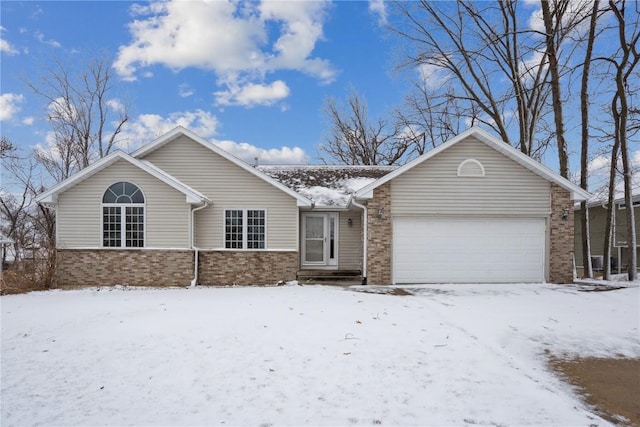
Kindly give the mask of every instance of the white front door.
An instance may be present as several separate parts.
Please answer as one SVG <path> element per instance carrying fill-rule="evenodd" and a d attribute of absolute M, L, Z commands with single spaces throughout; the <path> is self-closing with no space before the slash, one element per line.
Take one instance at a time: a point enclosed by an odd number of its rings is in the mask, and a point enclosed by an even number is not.
<path fill-rule="evenodd" d="M 321 267 L 337 265 L 338 247 L 338 213 L 304 213 L 302 219 L 303 232 L 302 245 L 302 264 L 308 266 L 314 266 Z"/>

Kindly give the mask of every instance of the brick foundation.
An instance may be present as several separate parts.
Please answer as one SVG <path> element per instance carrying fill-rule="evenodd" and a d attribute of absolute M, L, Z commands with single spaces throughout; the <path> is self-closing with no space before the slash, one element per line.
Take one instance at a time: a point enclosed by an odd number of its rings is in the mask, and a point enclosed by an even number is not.
<path fill-rule="evenodd" d="M 194 254 L 193 250 L 113 250 L 106 249 L 86 250 L 66 250 L 57 250 L 56 286 L 61 287 L 108 286 L 113 285 L 146 286 L 188 286 L 193 278 Z M 199 255 L 199 285 L 254 285 L 275 284 L 281 280 L 289 281 L 295 279 L 298 267 L 298 252 L 222 251 L 201 251 Z"/>
<path fill-rule="evenodd" d="M 391 271 L 392 261 L 392 229 L 391 206 L 391 183 L 386 183 L 374 190 L 373 198 L 367 202 L 368 230 L 367 283 L 373 285 L 388 285 L 392 283 Z M 382 217 L 378 216 L 381 208 Z"/>
<path fill-rule="evenodd" d="M 193 271 L 193 251 L 187 250 L 174 251 L 164 250 L 113 250 L 107 249 L 87 250 L 59 249 L 57 253 L 56 286 L 62 287 L 102 286 L 115 285 L 146 286 L 187 286 L 191 282 Z"/>
<path fill-rule="evenodd" d="M 549 281 L 553 283 L 573 283 L 573 278 L 574 233 L 574 212 L 570 192 L 564 189 L 557 184 L 551 183 L 551 205 L 550 228 L 550 252 Z M 565 220 L 561 218 L 566 211 L 567 219 Z"/>
<path fill-rule="evenodd" d="M 201 251 L 199 255 L 199 265 L 198 284 L 205 285 L 256 285 L 275 284 L 281 281 L 288 281 L 295 280 L 298 268 L 299 253 L 295 251 Z"/>

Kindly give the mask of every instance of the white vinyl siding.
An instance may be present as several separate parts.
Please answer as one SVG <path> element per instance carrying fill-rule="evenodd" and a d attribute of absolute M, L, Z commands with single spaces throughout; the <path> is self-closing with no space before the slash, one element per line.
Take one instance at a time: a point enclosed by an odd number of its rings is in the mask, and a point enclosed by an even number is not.
<path fill-rule="evenodd" d="M 224 248 L 224 209 L 253 209 L 258 206 L 268 212 L 267 231 L 267 249 L 298 250 L 298 210 L 296 199 L 187 137 L 182 136 L 147 155 L 144 159 L 151 162 L 177 179 L 202 193 L 212 201 L 212 206 L 195 213 L 196 240 L 195 244 L 201 249 L 217 249 Z"/>
<path fill-rule="evenodd" d="M 338 268 L 345 270 L 356 270 L 361 268 L 362 262 L 362 234 L 361 215 L 360 211 L 353 211 L 349 212 L 340 212 L 339 217 L 339 235 Z M 348 220 L 350 217 L 353 224 L 349 227 Z"/>
<path fill-rule="evenodd" d="M 189 248 L 189 227 L 190 205 L 186 203 L 184 195 L 161 181 L 123 160 L 121 160 L 79 183 L 59 196 L 57 212 L 57 243 L 59 248 L 69 249 L 78 248 L 101 248 L 103 235 L 102 224 L 102 197 L 109 186 L 120 181 L 129 181 L 138 186 L 145 195 L 145 248 Z"/>
<path fill-rule="evenodd" d="M 409 216 L 432 215 L 509 215 L 535 217 L 548 216 L 550 209 L 550 183 L 500 153 L 473 139 L 469 138 L 456 144 L 448 149 L 399 176 L 391 181 L 391 207 L 393 215 Z M 473 159 L 481 163 L 484 168 L 485 176 L 458 176 L 458 166 L 467 159 Z"/>

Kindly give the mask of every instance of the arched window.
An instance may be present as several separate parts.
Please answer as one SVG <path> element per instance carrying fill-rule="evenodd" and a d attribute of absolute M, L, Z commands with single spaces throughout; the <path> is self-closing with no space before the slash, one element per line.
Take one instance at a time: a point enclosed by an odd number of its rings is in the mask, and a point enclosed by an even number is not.
<path fill-rule="evenodd" d="M 144 247 L 144 206 L 145 200 L 144 195 L 138 186 L 129 182 L 117 182 L 109 187 L 105 192 L 102 199 L 103 221 L 103 247 Z"/>
<path fill-rule="evenodd" d="M 478 160 L 472 159 L 467 159 L 460 163 L 458 167 L 457 174 L 458 176 L 469 177 L 480 177 L 485 176 L 485 171 L 483 166 Z"/>

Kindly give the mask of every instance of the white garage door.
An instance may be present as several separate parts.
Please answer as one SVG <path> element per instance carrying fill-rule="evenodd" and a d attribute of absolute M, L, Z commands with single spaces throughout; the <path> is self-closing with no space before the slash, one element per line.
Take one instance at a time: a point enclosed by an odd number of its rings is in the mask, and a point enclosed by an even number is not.
<path fill-rule="evenodd" d="M 393 273 L 394 283 L 485 283 L 542 282 L 544 278 L 545 224 L 544 219 L 456 219 L 404 218 L 394 218 L 393 227 Z"/>

